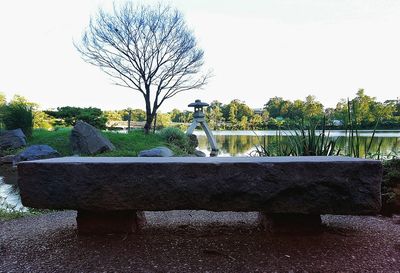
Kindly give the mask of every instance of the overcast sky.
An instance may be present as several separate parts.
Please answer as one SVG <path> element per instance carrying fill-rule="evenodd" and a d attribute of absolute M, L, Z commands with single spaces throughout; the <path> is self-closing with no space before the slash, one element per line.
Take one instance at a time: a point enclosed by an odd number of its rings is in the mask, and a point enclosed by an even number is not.
<path fill-rule="evenodd" d="M 380 101 L 400 97 L 400 0 L 278 0 L 221 1 L 211 0 L 172 0 L 167 2 L 183 12 L 187 21 L 205 52 L 206 69 L 212 69 L 214 76 L 203 90 L 193 91 L 179 95 L 166 102 L 160 109 L 165 112 L 173 108 L 186 109 L 187 104 L 198 98 L 209 102 L 216 99 L 225 103 L 236 98 L 244 101 L 254 108 L 262 107 L 270 97 L 279 96 L 289 99 L 303 99 L 309 94 L 315 95 L 325 106 L 333 106 L 341 98 L 354 97 L 358 88 L 364 88 L 367 94 L 376 97 Z M 67 105 L 74 106 L 94 106 L 104 109 L 143 108 L 143 98 L 135 91 L 112 85 L 110 79 L 96 67 L 86 63 L 82 60 L 73 45 L 73 40 L 79 40 L 90 19 L 100 7 L 108 8 L 112 6 L 112 1 L 98 0 L 47 0 L 27 1 L 0 0 L 0 90 L 10 98 L 15 94 L 20 94 L 37 103 L 44 109 Z M 154 3 L 157 1 L 140 1 L 144 3 Z"/>

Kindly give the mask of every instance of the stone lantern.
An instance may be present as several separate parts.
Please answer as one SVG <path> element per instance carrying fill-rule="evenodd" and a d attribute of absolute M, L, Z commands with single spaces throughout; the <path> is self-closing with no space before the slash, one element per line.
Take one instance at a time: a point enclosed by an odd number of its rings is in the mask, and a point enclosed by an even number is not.
<path fill-rule="evenodd" d="M 205 115 L 203 111 L 203 107 L 206 107 L 210 105 L 204 102 L 200 102 L 202 101 L 198 99 L 193 103 L 189 103 L 188 107 L 194 107 L 193 121 L 189 127 L 186 133 L 188 135 L 193 134 L 193 132 L 198 125 L 201 125 L 202 129 L 205 131 L 206 135 L 211 147 L 212 152 L 211 150 L 210 156 L 215 156 L 218 154 L 218 150 L 216 140 L 208 126 L 205 120 Z"/>

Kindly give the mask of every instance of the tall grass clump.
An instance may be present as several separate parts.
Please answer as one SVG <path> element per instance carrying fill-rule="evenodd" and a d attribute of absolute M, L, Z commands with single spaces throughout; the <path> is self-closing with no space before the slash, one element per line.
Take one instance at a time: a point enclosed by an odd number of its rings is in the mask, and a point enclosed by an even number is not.
<path fill-rule="evenodd" d="M 370 138 L 362 138 L 359 131 L 357 104 L 348 100 L 347 107 L 347 114 L 344 121 L 345 125 L 345 136 L 334 138 L 330 136 L 330 131 L 327 129 L 325 117 L 320 124 L 312 121 L 303 122 L 296 128 L 287 128 L 292 132 L 283 138 L 279 127 L 275 141 L 267 143 L 266 136 L 261 139 L 257 136 L 259 143 L 251 154 L 257 156 L 332 156 L 337 155 L 361 158 L 379 159 L 388 158 L 393 158 L 398 156 L 398 152 L 394 151 L 384 156 L 381 150 L 383 139 L 379 140 L 375 137 L 379 122 L 377 122 Z M 322 128 L 319 130 L 316 128 Z"/>
<path fill-rule="evenodd" d="M 377 141 L 375 136 L 379 121 L 377 121 L 373 130 L 371 137 L 368 142 L 366 138 L 362 141 L 359 133 L 358 114 L 357 106 L 356 102 L 350 102 L 348 99 L 347 104 L 347 116 L 345 120 L 345 134 L 343 146 L 344 148 L 343 155 L 347 156 L 361 158 L 361 157 L 368 158 L 382 159 L 381 147 L 383 142 L 383 138 L 378 144 L 378 146 L 373 152 L 372 148 L 372 144 Z"/>
<path fill-rule="evenodd" d="M 290 131 L 292 132 L 284 137 L 283 137 L 280 129 L 278 130 L 275 138 L 276 142 L 268 143 L 266 141 L 265 135 L 262 140 L 257 136 L 259 143 L 251 155 L 264 156 L 327 156 L 338 155 L 340 151 L 337 145 L 339 138 L 334 139 L 330 137 L 330 132 L 326 130 L 325 117 L 321 124 L 315 123 L 309 120 L 306 124 L 304 121 L 295 129 Z M 321 132 L 316 131 L 318 127 L 322 127 Z"/>
<path fill-rule="evenodd" d="M 337 148 L 337 143 L 340 138 L 334 139 L 330 137 L 330 132 L 326 130 L 326 121 L 325 116 L 322 121 L 322 124 L 314 123 L 310 121 L 306 124 L 303 121 L 299 128 L 295 129 L 293 133 L 290 135 L 288 137 L 289 144 L 292 149 L 292 155 L 297 156 L 329 156 L 338 155 L 341 149 Z M 321 132 L 318 133 L 317 128 L 321 126 Z"/>
<path fill-rule="evenodd" d="M 21 128 L 24 133 L 27 137 L 32 137 L 33 121 L 33 114 L 32 107 L 28 105 L 17 103 L 11 103 L 2 107 L 2 122 L 4 125 L 5 129 L 10 130 Z"/>
<path fill-rule="evenodd" d="M 261 138 L 255 133 L 254 133 L 256 136 L 258 141 L 258 145 L 255 146 L 255 150 L 253 150 L 250 154 L 250 156 L 290 156 L 294 153 L 292 148 L 287 141 L 284 141 L 282 137 L 282 132 L 280 128 L 276 132 L 275 139 L 277 140 L 271 143 L 267 142 L 267 138 L 268 137 L 264 136 Z"/>

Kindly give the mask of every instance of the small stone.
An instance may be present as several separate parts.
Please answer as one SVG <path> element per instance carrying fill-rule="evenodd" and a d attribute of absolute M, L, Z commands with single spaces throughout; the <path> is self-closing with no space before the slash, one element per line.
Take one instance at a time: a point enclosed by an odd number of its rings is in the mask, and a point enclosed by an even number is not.
<path fill-rule="evenodd" d="M 172 151 L 169 148 L 165 147 L 158 147 L 148 150 L 146 150 L 139 152 L 139 157 L 171 157 L 174 155 Z"/>
<path fill-rule="evenodd" d="M 203 152 L 199 150 L 195 150 L 194 155 L 196 155 L 198 157 L 206 157 L 206 154 Z"/>

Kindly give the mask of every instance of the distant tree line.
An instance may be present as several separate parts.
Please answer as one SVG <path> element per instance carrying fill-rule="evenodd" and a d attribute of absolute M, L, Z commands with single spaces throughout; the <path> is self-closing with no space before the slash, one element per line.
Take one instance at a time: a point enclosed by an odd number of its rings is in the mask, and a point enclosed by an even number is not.
<path fill-rule="evenodd" d="M 324 108 L 323 104 L 316 99 L 315 96 L 309 95 L 303 100 L 286 100 L 281 97 L 275 97 L 271 98 L 264 104 L 263 108 L 257 109 L 252 109 L 242 101 L 238 100 L 232 100 L 229 104 L 224 104 L 218 101 L 212 101 L 206 111 L 206 117 L 211 128 L 215 130 L 255 130 L 283 128 L 293 129 L 305 122 L 311 121 L 316 124 L 324 122 L 326 128 L 339 129 L 345 129 L 349 122 L 349 110 L 356 121 L 356 126 L 360 129 L 385 128 L 390 129 L 400 129 L 400 102 L 397 100 L 388 100 L 384 102 L 378 102 L 375 97 L 366 95 L 364 89 L 359 89 L 354 98 L 347 100 L 343 99 L 337 103 L 336 108 Z M 190 112 L 174 109 L 170 113 L 173 122 L 186 122 L 191 121 Z"/>
<path fill-rule="evenodd" d="M 288 129 L 293 129 L 305 122 L 311 121 L 315 124 L 325 124 L 325 128 L 336 129 L 345 129 L 350 121 L 360 129 L 400 129 L 400 101 L 397 99 L 378 102 L 375 97 L 368 96 L 363 89 L 359 89 L 354 98 L 347 100 L 343 99 L 338 102 L 335 108 L 326 108 L 313 96 L 309 95 L 303 100 L 286 100 L 281 97 L 270 98 L 260 109 L 252 109 L 243 101 L 236 99 L 227 104 L 217 101 L 212 101 L 205 111 L 207 121 L 212 130 L 259 130 L 283 128 Z M 0 129 L 12 129 L 22 127 L 28 127 L 49 129 L 59 126 L 74 126 L 77 120 L 82 120 L 100 129 L 105 129 L 108 121 L 126 121 L 130 118 L 134 122 L 146 122 L 146 112 L 141 109 L 133 109 L 129 108 L 121 110 L 105 111 L 92 107 L 84 108 L 68 106 L 59 107 L 55 110 L 38 111 L 38 104 L 30 102 L 25 98 L 17 95 L 8 102 L 4 95 L 0 92 Z M 192 111 L 175 109 L 167 113 L 158 112 L 155 117 L 157 129 L 169 126 L 173 123 L 177 123 L 183 130 L 192 120 Z M 29 134 L 29 129 L 24 129 Z"/>

